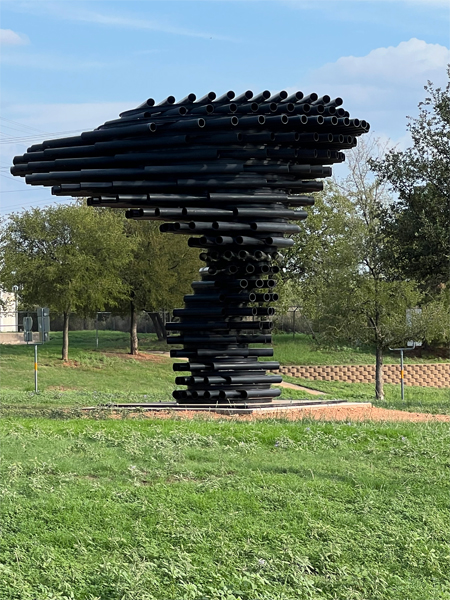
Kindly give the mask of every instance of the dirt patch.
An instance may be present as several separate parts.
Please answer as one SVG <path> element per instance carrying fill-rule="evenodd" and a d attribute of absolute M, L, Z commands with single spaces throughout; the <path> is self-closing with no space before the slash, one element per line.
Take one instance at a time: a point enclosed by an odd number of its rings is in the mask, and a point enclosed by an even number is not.
<path fill-rule="evenodd" d="M 288 389 L 302 390 L 312 395 L 323 395 L 326 393 L 314 389 L 286 382 L 281 382 L 283 383 L 276 384 L 280 387 L 282 387 Z"/>
<path fill-rule="evenodd" d="M 129 353 L 107 352 L 101 353 L 106 356 L 119 358 L 122 359 L 127 359 L 143 361 L 148 361 L 156 363 L 162 363 L 167 362 L 166 356 L 162 354 L 155 354 L 151 353 L 141 352 L 135 355 L 127 354 Z"/>
<path fill-rule="evenodd" d="M 152 411 L 134 412 L 127 409 L 120 411 L 114 411 L 108 416 L 113 419 L 133 418 L 164 419 L 206 419 L 252 421 L 262 419 L 282 418 L 292 421 L 307 419 L 312 419 L 324 421 L 367 421 L 390 422 L 394 421 L 423 422 L 450 422 L 450 415 L 440 415 L 392 410 L 369 406 L 341 406 L 313 407 L 288 410 L 281 410 L 277 412 L 256 412 L 252 414 L 230 415 L 218 414 L 213 412 L 181 411 Z"/>
<path fill-rule="evenodd" d="M 49 386 L 45 389 L 48 391 L 58 391 L 62 392 L 69 391 L 78 391 L 78 388 L 68 387 L 64 386 L 60 385 L 62 386 Z"/>
<path fill-rule="evenodd" d="M 80 365 L 79 361 L 73 360 L 65 360 L 67 361 L 63 361 L 62 366 L 65 367 L 69 367 L 76 368 L 81 367 L 81 363 Z"/>

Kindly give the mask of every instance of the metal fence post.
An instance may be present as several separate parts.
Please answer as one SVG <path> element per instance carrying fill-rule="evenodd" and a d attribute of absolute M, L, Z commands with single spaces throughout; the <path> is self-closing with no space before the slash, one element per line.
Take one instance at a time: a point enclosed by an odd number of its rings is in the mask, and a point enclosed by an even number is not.
<path fill-rule="evenodd" d="M 35 393 L 39 392 L 38 391 L 38 385 L 37 366 L 37 358 L 38 354 L 37 349 L 37 344 L 35 344 L 34 347 L 34 375 L 35 389 Z"/>

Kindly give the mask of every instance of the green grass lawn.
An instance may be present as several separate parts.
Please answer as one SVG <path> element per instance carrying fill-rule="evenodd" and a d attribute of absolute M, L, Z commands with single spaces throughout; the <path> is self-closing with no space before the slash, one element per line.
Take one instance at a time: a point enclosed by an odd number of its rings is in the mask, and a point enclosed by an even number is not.
<path fill-rule="evenodd" d="M 441 388 L 404 386 L 404 400 L 401 399 L 401 385 L 384 384 L 385 399 L 381 401 L 374 398 L 374 384 L 364 384 L 339 382 L 312 381 L 283 375 L 283 380 L 289 382 L 315 389 L 326 393 L 325 398 L 344 399 L 354 402 L 359 401 L 371 402 L 375 405 L 384 408 L 409 411 L 410 412 L 421 412 L 443 414 L 450 414 L 450 388 Z"/>
<path fill-rule="evenodd" d="M 1 392 L 3 410 L 18 415 L 25 411 L 42 409 L 53 410 L 64 407 L 77 407 L 115 402 L 151 402 L 172 400 L 175 374 L 172 369 L 172 359 L 157 355 L 157 361 L 129 359 L 127 353 L 128 335 L 120 332 L 99 331 L 99 349 L 95 348 L 95 331 L 70 332 L 70 361 L 65 365 L 60 359 L 61 333 L 52 333 L 51 342 L 38 347 L 38 385 L 40 393 L 34 395 L 33 346 L 0 346 Z M 276 335 L 275 340 L 275 357 L 283 364 L 289 364 L 290 360 L 296 364 L 348 364 L 352 363 L 368 364 L 373 357 L 370 353 L 348 349 L 338 350 L 315 350 L 306 336 L 298 336 Z M 385 385 L 386 399 L 379 406 L 425 412 L 450 413 L 450 389 L 405 387 L 405 401 L 400 400 L 400 385 Z M 302 380 L 285 376 L 284 380 L 326 392 L 325 398 L 374 401 L 374 385 Z M 167 345 L 156 340 L 154 335 L 141 335 L 140 345 L 143 352 L 167 351 Z M 304 391 L 282 389 L 282 398 L 301 399 L 310 396 Z"/>
<path fill-rule="evenodd" d="M 71 332 L 70 363 L 64 366 L 59 358 L 61 336 L 53 333 L 51 342 L 39 348 L 39 394 L 33 393 L 33 347 L 1 346 L 2 454 L 0 491 L 3 534 L 0 544 L 0 598 L 7 600 L 435 600 L 450 600 L 450 551 L 448 542 L 449 428 L 447 423 L 331 423 L 273 420 L 261 422 L 212 421 L 202 414 L 195 421 L 135 419 L 106 419 L 109 411 L 100 409 L 81 419 L 83 406 L 125 402 L 170 400 L 174 377 L 170 359 L 161 356 L 158 361 L 127 359 L 127 335 L 115 332 L 100 332 L 99 350 L 95 349 L 95 332 Z M 400 386 L 386 385 L 386 400 L 382 406 L 449 414 L 449 390 L 407 387 L 405 403 L 400 403 Z M 284 379 L 325 391 L 325 397 L 373 401 L 373 385 Z M 312 347 L 303 339 L 294 362 L 368 363 L 368 355 L 346 349 L 307 360 Z M 294 356 L 290 338 L 276 336 L 276 353 Z M 142 336 L 141 350 L 167 350 L 151 336 Z M 283 398 L 306 398 L 305 391 L 283 389 Z"/>
<path fill-rule="evenodd" d="M 172 360 L 161 356 L 158 362 L 127 359 L 127 335 L 119 332 L 100 332 L 99 350 L 95 349 L 95 332 L 85 332 L 70 332 L 69 364 L 65 364 L 60 360 L 61 346 L 61 332 L 53 333 L 49 343 L 38 346 L 38 384 L 40 390 L 75 390 L 111 392 L 115 391 L 145 394 L 151 388 L 159 391 L 160 396 L 167 396 L 173 388 L 174 374 L 172 370 Z M 34 347 L 23 345 L 0 347 L 1 383 L 1 390 L 34 391 Z M 159 343 L 150 334 L 141 339 L 141 347 L 143 351 L 152 350 L 167 351 L 167 344 Z"/>
<path fill-rule="evenodd" d="M 4 419 L 1 499 L 2 520 L 0 597 L 5 600 L 218 600 L 450 600 L 449 491 L 450 432 L 447 424 L 420 424 L 332 423 L 271 421 L 247 423 L 198 420 L 193 421 Z"/>
<path fill-rule="evenodd" d="M 284 365 L 330 365 L 357 364 L 362 365 L 375 364 L 375 349 L 367 346 L 359 348 L 344 347 L 336 348 L 330 348 L 318 346 L 311 337 L 304 334 L 274 334 L 273 339 L 273 345 L 275 353 L 275 359 Z M 405 350 L 404 357 L 405 364 L 439 362 L 448 362 L 448 360 L 431 356 L 423 352 L 423 358 L 411 358 Z M 384 357 L 384 364 L 400 364 L 399 353 L 387 351 Z"/>

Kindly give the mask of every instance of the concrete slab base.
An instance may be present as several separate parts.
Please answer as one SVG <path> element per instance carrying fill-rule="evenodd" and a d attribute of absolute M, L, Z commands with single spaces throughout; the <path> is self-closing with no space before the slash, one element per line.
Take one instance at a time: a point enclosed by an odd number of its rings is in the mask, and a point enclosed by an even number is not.
<path fill-rule="evenodd" d="M 143 411 L 167 411 L 180 412 L 184 411 L 207 412 L 211 412 L 230 415 L 235 414 L 245 414 L 288 411 L 295 410 L 321 408 L 329 406 L 343 405 L 348 406 L 372 406 L 371 402 L 347 402 L 344 400 L 314 400 L 307 399 L 303 400 L 279 400 L 275 402 L 257 403 L 239 403 L 226 405 L 222 404 L 180 404 L 175 402 L 110 404 L 83 408 L 82 410 L 86 411 L 99 410 L 99 408 L 111 410 L 121 410 L 125 409 Z"/>

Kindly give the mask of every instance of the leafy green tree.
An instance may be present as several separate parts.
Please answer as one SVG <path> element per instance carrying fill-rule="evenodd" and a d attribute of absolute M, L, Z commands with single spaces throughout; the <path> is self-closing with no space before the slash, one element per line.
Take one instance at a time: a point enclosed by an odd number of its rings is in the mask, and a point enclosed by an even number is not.
<path fill-rule="evenodd" d="M 396 281 L 391 278 L 389 269 L 384 261 L 382 250 L 386 241 L 379 214 L 390 200 L 383 185 L 371 178 L 368 159 L 377 149 L 377 141 L 370 137 L 369 141 L 361 140 L 357 148 L 348 154 L 349 176 L 342 182 L 329 184 L 323 194 L 319 195 L 291 254 L 286 256 L 285 276 L 300 277 L 301 301 L 305 314 L 312 319 L 322 338 L 333 342 L 348 341 L 352 343 L 373 344 L 376 350 L 376 369 L 375 394 L 378 399 L 384 398 L 382 366 L 384 350 L 390 345 L 405 342 L 412 333 L 406 322 L 406 309 L 414 307 L 420 302 L 421 295 L 414 281 Z"/>
<path fill-rule="evenodd" d="M 427 97 L 419 105 L 419 118 L 410 118 L 408 127 L 412 140 L 412 146 L 403 152 L 392 150 L 383 157 L 371 161 L 371 165 L 381 180 L 387 182 L 398 195 L 398 201 L 391 204 L 384 212 L 383 220 L 386 233 L 390 239 L 385 248 L 386 259 L 398 276 L 416 279 L 431 297 L 449 285 L 450 276 L 450 80 L 445 89 L 435 88 L 429 81 L 426 87 Z"/>
<path fill-rule="evenodd" d="M 125 288 L 129 291 L 120 305 L 119 309 L 122 314 L 129 312 L 131 318 L 130 333 L 130 354 L 138 354 L 137 316 L 140 311 L 144 310 L 157 317 L 156 313 L 162 309 L 169 310 L 183 304 L 183 295 L 189 293 L 191 281 L 198 276 L 199 261 L 198 256 L 198 251 L 188 247 L 186 236 L 160 233 L 158 222 L 128 220 L 125 227 L 127 237 L 132 245 L 132 256 L 122 273 Z M 158 321 L 154 320 L 158 333 Z"/>
<path fill-rule="evenodd" d="M 62 358 L 67 361 L 69 344 L 68 333 L 70 312 L 75 312 L 87 315 L 116 303 L 127 293 L 120 275 L 130 256 L 130 242 L 123 232 L 123 217 L 111 211 L 87 207 L 81 201 L 68 205 L 53 206 L 42 209 L 38 208 L 10 215 L 0 237 L 0 281 L 5 288 L 11 288 L 14 284 L 19 286 L 22 300 L 26 306 L 42 305 L 64 316 Z"/>

